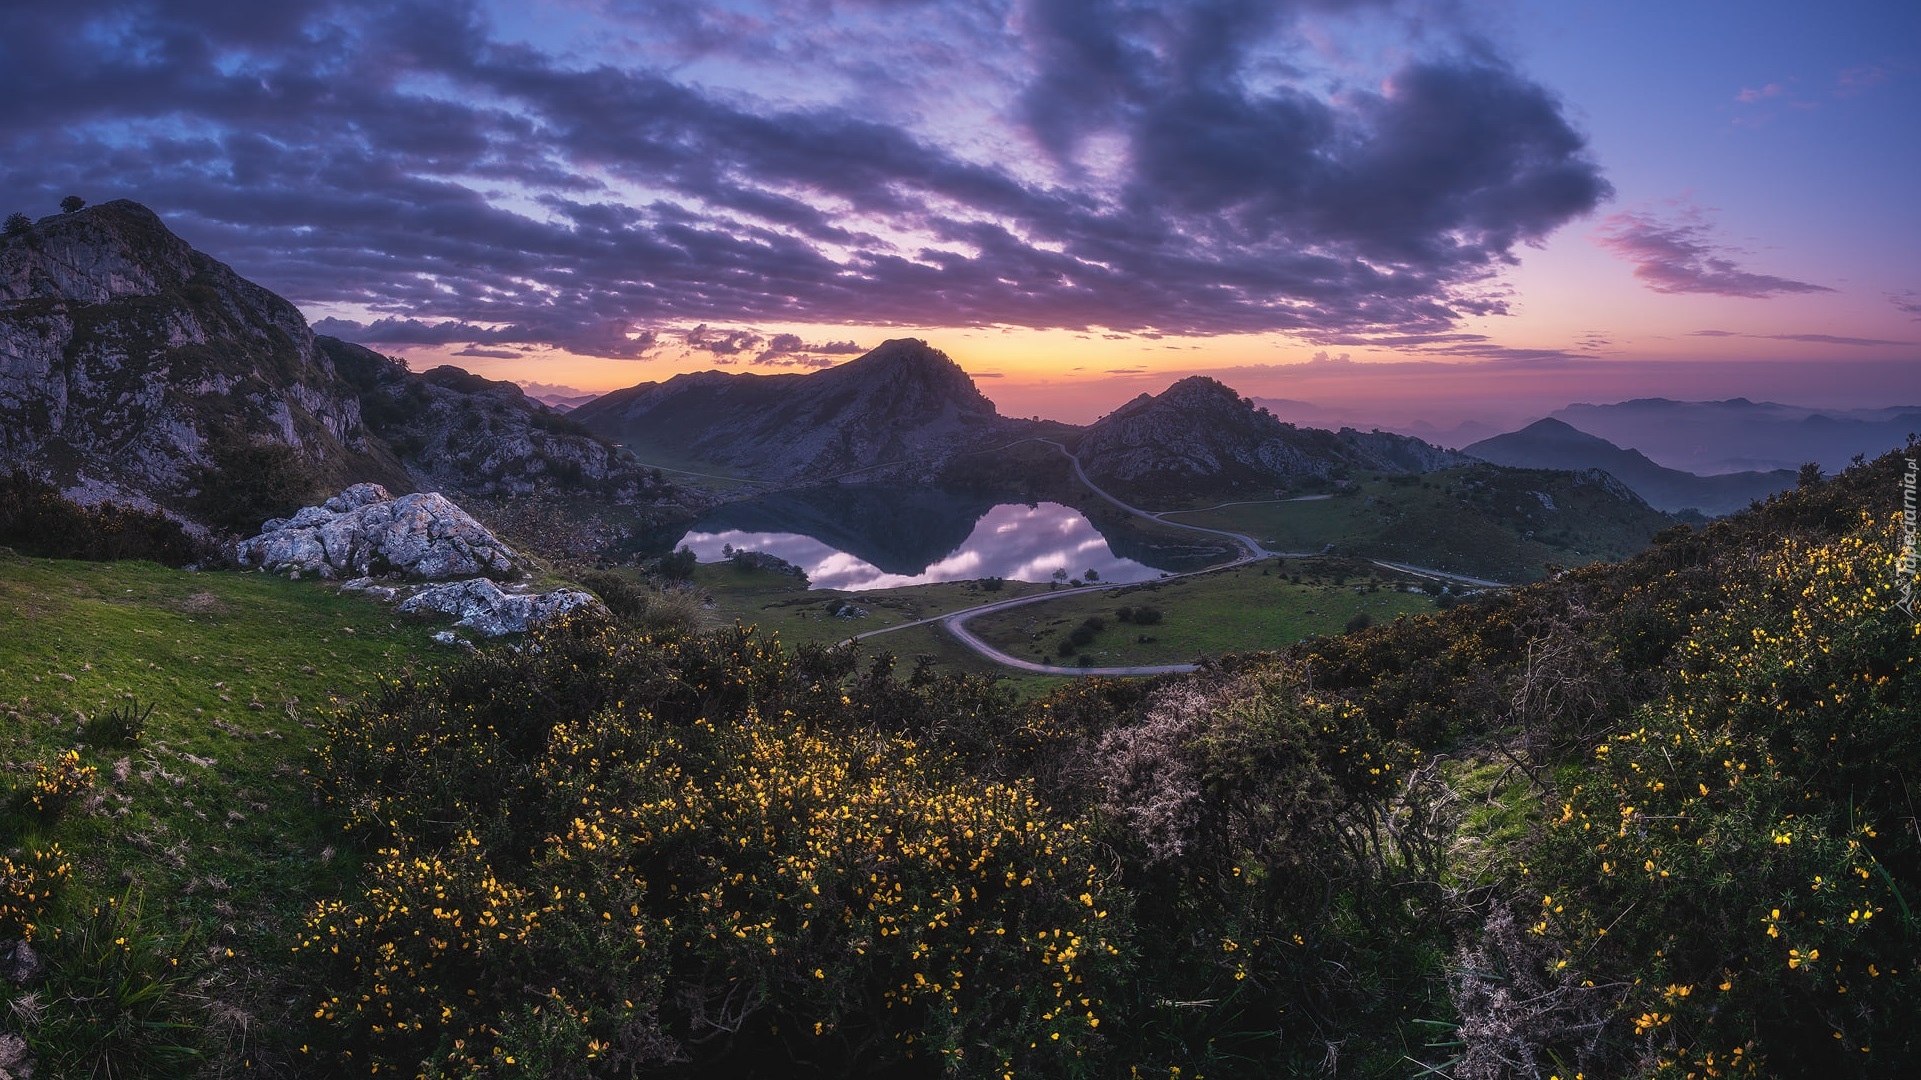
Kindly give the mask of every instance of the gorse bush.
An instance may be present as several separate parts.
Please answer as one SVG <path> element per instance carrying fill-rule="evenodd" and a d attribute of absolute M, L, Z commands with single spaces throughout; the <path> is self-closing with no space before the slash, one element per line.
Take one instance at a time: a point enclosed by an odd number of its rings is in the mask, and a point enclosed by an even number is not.
<path fill-rule="evenodd" d="M 1921 981 L 1921 846 L 1911 801 L 1921 768 L 1921 630 L 1893 605 L 1895 529 L 1861 510 L 1895 489 L 1889 461 L 1856 467 L 1705 530 L 1673 529 L 1637 559 L 1259 657 L 1221 657 L 1193 676 L 1072 682 L 1041 701 L 842 649 L 788 651 L 742 627 L 702 637 L 579 622 L 386 689 L 328 724 L 318 795 L 369 863 L 359 890 L 315 905 L 297 953 L 323 991 L 313 1003 L 315 1068 L 420 1075 L 1065 1076 L 1905 1076 L 1921 1052 L 1910 1018 Z"/>
<path fill-rule="evenodd" d="M 1624 988 L 1612 1053 L 1663 1075 L 1901 1075 L 1921 1054 L 1910 1011 L 1921 986 L 1921 928 L 1910 906 L 1921 882 L 1921 850 L 1912 829 L 1912 776 L 1921 775 L 1921 680 L 1916 677 L 1921 628 L 1889 604 L 1895 531 L 1867 523 L 1856 534 L 1823 544 L 1785 541 L 1722 588 L 1719 605 L 1684 642 L 1673 693 L 1637 713 L 1630 728 L 1600 739 L 1561 777 L 1562 804 L 1529 859 L 1527 878 L 1543 897 L 1533 933 L 1554 943 L 1565 965 Z"/>
<path fill-rule="evenodd" d="M 919 1062 L 928 1073 L 1059 1072 L 1100 1047 L 1106 1000 L 1126 937 L 1124 907 L 1108 898 L 1087 827 L 1054 816 L 1025 784 L 976 780 L 953 754 L 866 724 L 866 709 L 922 697 L 891 678 L 822 681 L 831 666 L 808 668 L 746 634 L 679 640 L 636 639 L 604 627 L 551 632 L 523 658 L 477 660 L 429 686 L 398 686 L 333 731 L 326 794 L 375 851 L 364 895 L 318 905 L 301 946 L 330 988 L 315 1015 L 332 1023 L 338 1063 L 405 1068 L 426 1060 L 431 1075 L 622 1075 L 636 1067 L 692 1062 L 752 1075 L 850 1075 Z M 475 698 L 480 686 L 518 686 L 525 696 Z"/>
<path fill-rule="evenodd" d="M 42 921 L 72 876 L 72 865 L 57 843 L 41 847 L 33 847 L 12 855 L 0 854 L 0 941 L 15 939 L 35 941 Z"/>

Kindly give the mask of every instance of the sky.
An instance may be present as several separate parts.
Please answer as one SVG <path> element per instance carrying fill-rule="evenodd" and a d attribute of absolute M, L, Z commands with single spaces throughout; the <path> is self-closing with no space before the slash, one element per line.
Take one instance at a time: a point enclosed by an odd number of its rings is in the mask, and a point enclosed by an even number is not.
<path fill-rule="evenodd" d="M 922 337 L 960 362 L 1004 412 L 1083 422 L 1189 374 L 1204 373 L 1316 423 L 1514 426 L 1574 401 L 1742 396 L 1834 408 L 1921 404 L 1921 4 L 1903 2 L 1220 0 L 786 0 L 427 0 L 357 4 L 311 0 L 19 0 L 0 14 L 0 210 L 49 214 L 63 195 L 145 202 L 191 243 L 297 303 L 317 328 L 429 367 L 443 362 L 545 390 L 599 392 L 692 370 L 789 373 L 840 363 L 891 337 Z"/>

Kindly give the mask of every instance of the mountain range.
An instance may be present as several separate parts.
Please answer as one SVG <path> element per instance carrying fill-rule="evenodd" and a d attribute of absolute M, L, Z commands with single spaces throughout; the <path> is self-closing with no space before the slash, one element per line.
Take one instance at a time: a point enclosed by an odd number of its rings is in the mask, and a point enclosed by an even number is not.
<path fill-rule="evenodd" d="M 1663 466 L 1704 474 L 1757 470 L 1793 469 L 1812 461 L 1831 474 L 1843 469 L 1856 454 L 1872 458 L 1904 443 L 1911 433 L 1921 433 L 1921 404 L 1854 410 L 1828 410 L 1735 398 L 1722 401 L 1688 402 L 1651 397 L 1607 405 L 1574 404 L 1553 412 L 1552 417 L 1620 446 L 1632 446 Z"/>
<path fill-rule="evenodd" d="M 1624 449 L 1554 418 L 1544 418 L 1522 429 L 1477 442 L 1463 448 L 1462 453 L 1491 463 L 1520 468 L 1575 470 L 1600 469 L 1615 477 L 1656 509 L 1673 512 L 1690 509 L 1715 517 L 1744 508 L 1752 502 L 1796 486 L 1797 475 L 1794 471 L 1744 472 L 1705 476 L 1659 466 L 1638 450 Z"/>
<path fill-rule="evenodd" d="M 895 339 L 840 367 L 804 374 L 756 375 L 713 371 L 685 374 L 608 393 L 572 411 L 568 416 L 598 436 L 621 443 L 643 459 L 671 465 L 722 467 L 757 479 L 779 482 L 931 478 L 956 456 L 1008 448 L 1026 442 L 1055 441 L 1074 452 L 1091 479 L 1136 494 L 1261 491 L 1325 482 L 1355 472 L 1416 473 L 1465 463 L 1468 459 L 1410 437 L 1382 432 L 1328 431 L 1285 424 L 1213 378 L 1185 378 L 1158 395 L 1142 395 L 1087 427 L 1002 416 L 954 360 L 919 339 Z"/>
<path fill-rule="evenodd" d="M 544 492 L 606 503 L 706 508 L 713 498 L 665 483 L 659 468 L 719 468 L 776 485 L 886 479 L 924 482 L 952 475 L 962 457 L 973 474 L 1010 476 L 1033 467 L 1067 468 L 1055 449 L 1072 453 L 1091 480 L 1125 497 L 1160 502 L 1330 489 L 1359 476 L 1412 476 L 1465 465 L 1472 459 L 1403 434 L 1296 427 L 1210 377 L 1185 378 L 1158 395 L 1143 395 L 1085 427 L 1002 416 L 957 364 L 923 340 L 896 338 L 839 367 L 805 374 L 692 373 L 605 394 L 564 415 L 514 386 L 448 366 L 421 372 L 357 344 L 314 333 L 295 306 L 187 245 L 142 205 L 121 200 L 43 219 L 0 247 L 0 467 L 26 468 L 83 497 L 158 506 L 188 519 L 208 520 L 207 496 L 261 485 L 263 475 L 304 478 L 305 489 L 265 493 L 280 502 L 370 479 L 398 492 L 419 489 L 498 497 Z M 244 499 L 229 524 L 281 512 Z"/>

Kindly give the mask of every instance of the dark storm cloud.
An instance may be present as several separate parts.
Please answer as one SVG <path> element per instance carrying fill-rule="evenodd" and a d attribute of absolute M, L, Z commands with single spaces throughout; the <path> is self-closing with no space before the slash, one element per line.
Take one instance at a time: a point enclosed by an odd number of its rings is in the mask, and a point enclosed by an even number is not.
<path fill-rule="evenodd" d="M 1834 291 L 1828 287 L 1742 270 L 1713 238 L 1711 231 L 1698 212 L 1688 208 L 1675 220 L 1662 220 L 1648 212 L 1634 211 L 1610 215 L 1596 239 L 1597 244 L 1635 265 L 1634 276 L 1653 291 L 1665 293 L 1705 293 L 1732 297 L 1763 298 L 1777 295 Z"/>
<path fill-rule="evenodd" d="M 668 68 L 575 61 L 509 42 L 465 0 L 412 0 L 367 6 L 222 0 L 90 1 L 67 5 L 8 5 L 0 17 L 0 199 L 36 209 L 74 191 L 94 201 L 124 195 L 152 205 L 192 242 L 302 304 L 354 304 L 383 315 L 369 325 L 323 320 L 323 331 L 384 344 L 547 345 L 600 356 L 645 358 L 669 325 L 763 323 L 1003 325 L 1177 335 L 1288 330 L 1317 334 L 1446 335 L 1460 316 L 1504 310 L 1485 286 L 1523 244 L 1596 207 L 1609 191 L 1557 100 L 1472 41 L 1417 49 L 1385 79 L 1320 94 L 1289 74 L 1305 4 L 1024 0 L 1008 19 L 961 14 L 977 44 L 1007 53 L 1002 160 L 989 160 L 934 121 L 913 125 L 863 105 L 928 72 L 897 73 L 852 49 L 816 61 L 871 81 L 849 104 L 797 104 L 679 81 Z M 765 48 L 802 56 L 799 15 L 737 20 L 693 4 L 638 4 L 634 27 L 653 26 L 663 53 Z M 683 342 L 725 358 L 759 349 L 767 362 L 840 355 L 851 342 L 788 350 L 754 332 L 704 332 Z M 1814 291 L 1680 252 L 1695 279 Z M 1103 172 L 1079 158 L 1094 143 L 1121 147 L 1123 166 Z M 1028 144 L 1052 156 L 1052 180 L 1027 167 Z M 848 42 L 867 7 L 841 4 Z"/>

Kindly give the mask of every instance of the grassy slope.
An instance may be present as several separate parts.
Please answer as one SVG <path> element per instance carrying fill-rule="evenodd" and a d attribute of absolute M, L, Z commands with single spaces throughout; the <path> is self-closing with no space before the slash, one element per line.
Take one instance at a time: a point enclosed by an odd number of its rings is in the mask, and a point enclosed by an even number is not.
<path fill-rule="evenodd" d="M 1288 560 L 1286 572 L 1302 578 L 1297 585 L 1265 564 L 1255 564 L 1165 583 L 1149 583 L 1126 589 L 1082 595 L 981 616 L 968 624 L 975 633 L 1009 654 L 1039 662 L 1073 664 L 1086 655 L 1095 667 L 1184 663 L 1199 656 L 1276 649 L 1313 635 L 1336 633 L 1359 612 L 1366 612 L 1375 622 L 1390 621 L 1399 614 L 1431 612 L 1434 603 L 1424 595 L 1398 591 L 1388 583 L 1404 579 L 1382 571 L 1380 591 L 1367 593 L 1352 585 L 1333 585 L 1332 575 L 1315 572 L 1317 560 Z M 1090 644 L 1065 661 L 1055 655 L 1055 645 L 1088 616 L 1100 616 L 1108 624 Z M 1163 622 L 1143 627 L 1117 620 L 1118 607 L 1150 605 L 1163 612 Z"/>
<path fill-rule="evenodd" d="M 48 828 L 24 821 L 2 847 L 59 842 L 76 864 L 65 906 L 78 912 L 127 891 L 143 899 L 146 920 L 204 986 L 217 1070 L 264 1052 L 278 1057 L 281 975 L 292 930 L 314 898 L 348 889 L 359 859 L 329 848 L 330 836 L 311 804 L 305 771 L 315 737 L 313 717 L 370 690 L 381 676 L 451 655 L 428 639 L 434 627 L 396 622 L 389 608 L 322 583 L 231 572 L 189 573 L 145 563 L 86 563 L 23 558 L 0 549 L 0 759 L 13 764 L 7 782 L 18 785 L 26 767 L 78 746 L 83 762 L 98 769 L 95 805 L 76 804 Z M 78 739 L 79 719 L 130 700 L 154 707 L 143 738 L 133 747 L 89 747 Z"/>
<path fill-rule="evenodd" d="M 714 597 L 713 620 L 719 627 L 741 622 L 778 634 L 783 643 L 832 645 L 853 636 L 994 601 L 1045 591 L 1047 586 L 1008 580 L 998 592 L 987 592 L 977 581 L 960 581 L 868 591 L 808 590 L 798 579 L 768 571 L 743 570 L 730 564 L 704 564 L 696 568 L 695 583 Z M 843 600 L 869 612 L 865 617 L 842 617 L 825 614 L 828 603 Z"/>
<path fill-rule="evenodd" d="M 1652 533 L 1673 523 L 1667 516 L 1606 497 L 1596 486 L 1571 484 L 1567 474 L 1472 467 L 1440 471 L 1418 478 L 1361 478 L 1349 491 L 1328 499 L 1252 503 L 1176 513 L 1170 520 L 1193 525 L 1247 532 L 1277 551 L 1315 551 L 1330 543 L 1343 553 L 1406 562 L 1479 577 L 1518 582 L 1542 579 L 1546 564 L 1575 565 L 1622 559 L 1645 547 Z M 1556 506 L 1551 511 L 1534 494 L 1545 492 Z"/>

